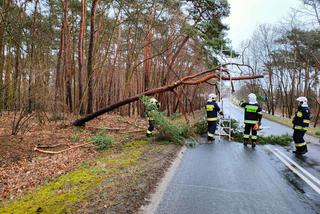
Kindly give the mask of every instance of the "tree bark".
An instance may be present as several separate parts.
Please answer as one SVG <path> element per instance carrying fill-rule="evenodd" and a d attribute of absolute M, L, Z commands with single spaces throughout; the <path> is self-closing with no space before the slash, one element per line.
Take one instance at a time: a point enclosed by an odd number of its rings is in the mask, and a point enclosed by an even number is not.
<path fill-rule="evenodd" d="M 307 97 L 308 97 L 308 92 L 309 84 L 308 86 L 309 80 L 310 68 L 310 64 L 309 59 L 307 63 L 306 62 L 305 74 L 304 89 L 304 96 Z"/>
<path fill-rule="evenodd" d="M 72 58 L 71 51 L 71 47 L 70 47 L 72 43 L 71 41 L 70 28 L 67 13 L 68 15 L 68 4 L 67 0 L 64 0 L 64 18 L 63 22 L 64 28 L 64 37 L 65 37 L 64 41 L 67 41 L 63 44 L 65 44 L 64 51 L 64 75 L 65 79 L 66 95 L 66 104 L 68 108 L 69 113 L 71 113 L 73 109 L 72 96 L 72 89 L 71 82 L 72 76 L 71 78 L 72 68 L 71 64 Z"/>
<path fill-rule="evenodd" d="M 148 31 L 144 42 L 144 79 L 144 91 L 146 91 L 149 89 L 150 79 L 152 64 L 152 58 L 151 60 L 152 54 L 152 38 L 153 36 L 152 29 L 149 29 L 149 33 Z"/>
<path fill-rule="evenodd" d="M 88 89 L 88 97 L 87 110 L 87 114 L 88 114 L 92 113 L 93 109 L 93 71 L 94 51 L 95 36 L 94 38 L 95 30 L 95 19 L 96 9 L 98 2 L 98 0 L 93 0 L 92 3 L 91 9 L 90 26 L 90 37 L 88 55 L 88 65 L 87 69 Z"/>
<path fill-rule="evenodd" d="M 78 54 L 78 64 L 79 68 L 78 79 L 78 85 L 79 89 L 78 94 L 79 98 L 79 112 L 80 114 L 84 114 L 83 97 L 83 89 L 82 76 L 84 69 L 84 41 L 86 29 L 86 0 L 81 0 L 81 17 L 79 35 Z"/>

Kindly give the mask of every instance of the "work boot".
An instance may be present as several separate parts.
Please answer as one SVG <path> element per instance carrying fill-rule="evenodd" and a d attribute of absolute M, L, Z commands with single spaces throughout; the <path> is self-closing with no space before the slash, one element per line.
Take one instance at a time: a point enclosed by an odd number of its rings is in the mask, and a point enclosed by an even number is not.
<path fill-rule="evenodd" d="M 301 150 L 301 154 L 304 154 L 308 152 L 307 148 L 306 150 L 305 148 L 302 152 Z"/>
<path fill-rule="evenodd" d="M 214 142 L 212 140 L 208 140 L 207 142 L 208 144 L 212 144 Z"/>
<path fill-rule="evenodd" d="M 297 151 L 293 151 L 291 152 L 298 156 L 302 155 L 306 153 L 305 151 L 299 151 L 295 150 Z"/>
<path fill-rule="evenodd" d="M 252 148 L 255 148 L 256 144 L 257 143 L 252 143 Z"/>
<path fill-rule="evenodd" d="M 246 148 L 247 146 L 247 142 L 243 142 L 243 144 Z"/>
<path fill-rule="evenodd" d="M 147 132 L 146 137 L 148 137 L 148 138 L 152 136 L 153 135 L 148 133 Z"/>

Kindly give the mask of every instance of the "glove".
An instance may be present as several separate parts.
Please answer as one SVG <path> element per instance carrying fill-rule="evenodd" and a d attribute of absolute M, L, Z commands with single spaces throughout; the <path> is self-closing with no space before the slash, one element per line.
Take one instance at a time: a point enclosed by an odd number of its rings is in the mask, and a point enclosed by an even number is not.
<path fill-rule="evenodd" d="M 224 113 L 221 111 L 218 113 L 223 116 L 224 116 Z"/>
<path fill-rule="evenodd" d="M 253 127 L 253 130 L 258 130 L 259 128 L 259 124 L 255 124 Z"/>

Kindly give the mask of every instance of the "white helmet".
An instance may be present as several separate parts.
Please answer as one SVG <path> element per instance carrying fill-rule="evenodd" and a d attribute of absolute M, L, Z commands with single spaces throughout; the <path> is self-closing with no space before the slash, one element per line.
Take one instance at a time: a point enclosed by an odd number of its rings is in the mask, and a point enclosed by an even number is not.
<path fill-rule="evenodd" d="M 256 104 L 257 102 L 257 98 L 255 94 L 254 93 L 250 93 L 248 96 L 249 105 L 250 104 Z"/>
<path fill-rule="evenodd" d="M 158 101 L 156 100 L 158 99 L 152 98 L 151 98 L 149 102 L 150 104 L 155 105 L 156 105 Z"/>
<path fill-rule="evenodd" d="M 300 103 L 298 104 L 304 107 L 308 107 L 307 101 L 308 103 L 308 101 L 306 97 L 298 97 L 296 100 Z"/>
<path fill-rule="evenodd" d="M 212 93 L 211 93 L 208 95 L 209 99 L 214 99 L 218 96 L 216 94 Z"/>

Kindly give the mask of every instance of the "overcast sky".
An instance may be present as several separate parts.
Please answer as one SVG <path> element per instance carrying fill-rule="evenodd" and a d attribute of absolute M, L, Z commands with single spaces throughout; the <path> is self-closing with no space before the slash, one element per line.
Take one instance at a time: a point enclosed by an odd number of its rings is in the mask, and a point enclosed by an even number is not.
<path fill-rule="evenodd" d="M 300 0 L 228 0 L 231 7 L 231 13 L 229 18 L 225 19 L 225 23 L 229 25 L 230 29 L 228 33 L 228 38 L 232 39 L 232 44 L 235 49 L 238 49 L 242 41 L 250 38 L 257 25 L 265 23 L 275 23 L 286 17 L 290 12 L 291 8 L 296 8 L 302 5 Z"/>

